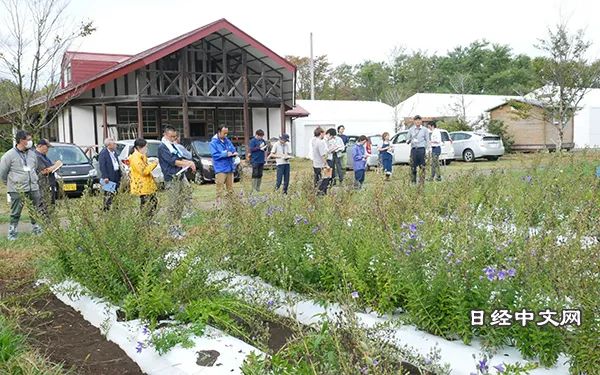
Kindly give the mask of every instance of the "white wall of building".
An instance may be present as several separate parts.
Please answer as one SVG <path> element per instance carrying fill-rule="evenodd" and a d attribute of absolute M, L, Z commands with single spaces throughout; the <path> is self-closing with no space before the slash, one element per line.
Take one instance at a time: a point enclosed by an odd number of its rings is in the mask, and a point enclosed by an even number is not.
<path fill-rule="evenodd" d="M 298 104 L 309 112 L 310 116 L 295 119 L 292 123 L 294 140 L 292 140 L 294 153 L 299 157 L 308 157 L 314 129 L 319 126 L 326 130 L 331 127 L 336 128 L 340 125 L 344 125 L 346 129 L 345 135 L 368 135 L 381 134 L 386 131 L 393 135 L 395 126 L 393 107 L 379 102 L 360 101 L 298 100 Z"/>
<path fill-rule="evenodd" d="M 574 142 L 576 148 L 600 148 L 600 106 L 594 107 L 590 106 L 586 106 L 577 113 L 574 119 Z"/>
<path fill-rule="evenodd" d="M 576 148 L 600 148 L 600 89 L 592 89 L 585 95 L 580 104 L 582 109 L 578 111 L 574 118 L 574 142 Z"/>
<path fill-rule="evenodd" d="M 93 123 L 93 112 L 92 107 L 76 106 L 71 106 L 72 115 L 73 137 L 72 143 L 82 146 L 88 146 L 96 144 Z"/>
<path fill-rule="evenodd" d="M 272 138 L 279 137 L 281 132 L 281 125 L 280 108 L 252 108 L 252 136 L 256 130 L 261 129 L 265 132 L 265 137 Z M 290 120 L 286 118 L 286 128 L 289 134 L 291 130 Z M 268 116 L 268 123 L 267 120 L 267 114 Z"/>

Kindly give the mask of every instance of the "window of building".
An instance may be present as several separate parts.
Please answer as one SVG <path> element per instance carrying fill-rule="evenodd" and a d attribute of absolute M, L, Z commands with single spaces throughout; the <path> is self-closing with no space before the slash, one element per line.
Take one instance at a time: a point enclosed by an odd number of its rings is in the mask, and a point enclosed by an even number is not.
<path fill-rule="evenodd" d="M 119 127 L 119 138 L 126 138 L 127 128 L 122 125 L 129 125 L 129 127 L 137 129 L 138 118 L 137 117 L 137 107 L 118 107 L 117 120 Z M 143 128 L 145 137 L 158 137 L 158 125 L 156 113 L 156 108 L 143 108 L 142 111 Z"/>

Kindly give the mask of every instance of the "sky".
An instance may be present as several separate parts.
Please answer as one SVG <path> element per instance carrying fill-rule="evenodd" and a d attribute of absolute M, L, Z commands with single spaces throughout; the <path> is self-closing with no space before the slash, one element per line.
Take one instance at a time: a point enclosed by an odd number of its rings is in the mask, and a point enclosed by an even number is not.
<path fill-rule="evenodd" d="M 459 45 L 467 45 L 475 40 L 484 38 L 492 42 L 510 45 L 515 53 L 523 53 L 533 56 L 541 54 L 534 46 L 538 39 L 547 35 L 547 28 L 564 19 L 572 30 L 584 29 L 588 39 L 594 42 L 590 50 L 590 57 L 600 58 L 600 0 L 506 0 L 500 1 L 478 0 L 415 0 L 321 1 L 231 0 L 220 1 L 184 0 L 71 0 L 68 11 L 73 20 L 91 19 L 97 28 L 94 34 L 73 44 L 72 49 L 83 51 L 134 54 L 218 19 L 225 18 L 282 56 L 289 55 L 310 55 L 309 33 L 313 32 L 315 56 L 327 54 L 330 62 L 356 64 L 366 60 L 387 61 L 394 47 L 443 54 Z"/>

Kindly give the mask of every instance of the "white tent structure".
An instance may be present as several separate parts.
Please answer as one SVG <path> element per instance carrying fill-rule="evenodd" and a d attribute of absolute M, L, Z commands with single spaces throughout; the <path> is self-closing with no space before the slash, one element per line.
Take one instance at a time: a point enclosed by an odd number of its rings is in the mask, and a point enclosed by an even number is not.
<path fill-rule="evenodd" d="M 579 105 L 582 108 L 576 114 L 574 118 L 574 142 L 576 148 L 600 148 L 600 89 L 591 89 L 583 98 Z"/>
<path fill-rule="evenodd" d="M 402 102 L 395 107 L 397 118 L 401 121 L 404 119 L 419 115 L 425 119 L 462 117 L 463 116 L 468 123 L 477 126 L 487 115 L 487 110 L 502 104 L 511 99 L 517 99 L 517 96 L 495 95 L 472 95 L 450 94 L 426 93 L 417 93 Z"/>
<path fill-rule="evenodd" d="M 371 101 L 322 100 L 296 100 L 297 104 L 309 112 L 309 116 L 295 119 L 292 124 L 292 132 L 291 136 L 294 154 L 298 157 L 309 157 L 310 141 L 313 136 L 313 131 L 319 126 L 325 129 L 336 128 L 340 125 L 344 125 L 346 129 L 345 135 L 369 135 L 380 134 L 386 131 L 393 135 L 395 129 L 394 108 L 384 103 Z"/>

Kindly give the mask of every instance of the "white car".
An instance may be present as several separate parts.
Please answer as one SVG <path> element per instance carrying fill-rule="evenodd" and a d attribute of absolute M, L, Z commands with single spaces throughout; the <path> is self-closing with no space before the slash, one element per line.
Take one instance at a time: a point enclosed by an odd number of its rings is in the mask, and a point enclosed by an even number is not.
<path fill-rule="evenodd" d="M 393 151 L 393 164 L 406 164 L 410 163 L 410 159 L 411 145 L 406 143 L 407 139 L 408 130 L 404 130 L 394 135 L 391 140 Z M 443 129 L 439 129 L 441 134 L 442 140 L 441 152 L 439 160 L 443 162 L 444 164 L 449 165 L 454 158 L 454 149 L 452 145 L 452 141 L 447 131 Z M 430 153 L 430 146 L 428 146 L 427 152 Z"/>
<path fill-rule="evenodd" d="M 501 137 L 497 135 L 487 133 L 467 131 L 450 132 L 450 136 L 453 141 L 454 154 L 456 159 L 463 160 L 466 162 L 471 162 L 478 158 L 485 158 L 491 161 L 494 161 L 505 154 L 505 149 Z"/>
<path fill-rule="evenodd" d="M 129 176 L 129 170 L 130 170 L 128 157 L 133 153 L 134 144 L 134 140 L 122 140 L 116 142 L 117 146 L 117 152 L 122 174 L 124 176 Z M 154 140 L 147 140 L 148 152 L 148 162 L 158 162 L 158 148 L 162 141 Z M 157 184 L 162 184 L 164 181 L 164 177 L 159 164 L 152 172 L 154 178 Z"/>

